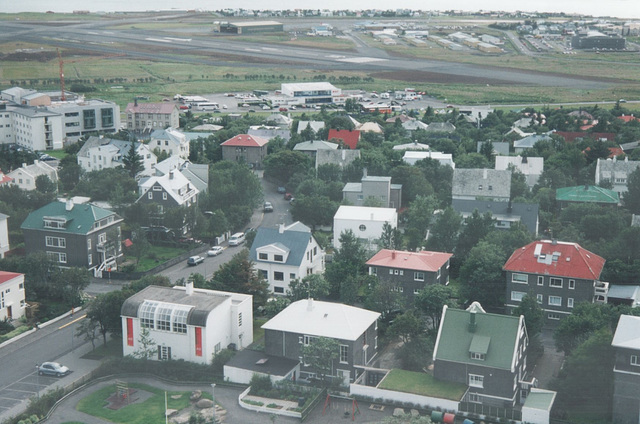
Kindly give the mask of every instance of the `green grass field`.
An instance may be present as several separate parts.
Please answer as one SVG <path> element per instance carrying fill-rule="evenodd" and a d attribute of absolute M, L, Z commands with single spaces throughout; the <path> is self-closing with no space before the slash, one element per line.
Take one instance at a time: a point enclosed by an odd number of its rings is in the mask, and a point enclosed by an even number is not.
<path fill-rule="evenodd" d="M 461 399 L 468 387 L 462 384 L 442 382 L 437 380 L 430 374 L 394 369 L 385 377 L 379 385 L 379 388 L 427 396 L 432 396 L 457 401 Z"/>
<path fill-rule="evenodd" d="M 107 398 L 117 390 L 115 385 L 107 386 L 80 400 L 76 408 L 80 411 L 96 417 L 105 419 L 114 423 L 131 424 L 165 424 L 165 391 L 149 386 L 141 384 L 130 384 L 129 387 L 138 389 L 153 393 L 152 397 L 141 403 L 135 403 L 122 408 L 118 410 L 113 410 L 105 408 Z M 183 409 L 190 405 L 189 397 L 191 392 L 177 392 L 169 391 L 167 394 L 168 408 L 179 410 Z M 171 397 L 175 395 L 182 396 L 176 400 Z M 207 397 L 207 394 L 203 393 L 203 397 Z"/>
<path fill-rule="evenodd" d="M 142 272 L 149 270 L 168 260 L 185 253 L 187 250 L 183 248 L 176 248 L 172 247 L 151 245 L 149 251 L 141 258 L 135 271 Z M 133 260 L 135 263 L 135 258 L 126 255 L 126 260 Z"/>

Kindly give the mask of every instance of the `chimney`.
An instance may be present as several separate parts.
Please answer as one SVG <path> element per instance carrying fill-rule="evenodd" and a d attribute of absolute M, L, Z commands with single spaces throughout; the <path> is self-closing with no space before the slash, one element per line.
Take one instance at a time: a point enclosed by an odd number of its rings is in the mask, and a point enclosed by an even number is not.
<path fill-rule="evenodd" d="M 174 179 L 174 170 L 170 170 L 169 173 L 169 178 L 170 180 Z"/>
<path fill-rule="evenodd" d="M 513 201 L 509 200 L 507 209 L 507 213 L 511 214 L 512 212 L 512 202 Z"/>
<path fill-rule="evenodd" d="M 34 165 L 37 165 L 39 162 L 39 160 L 37 159 L 34 160 Z"/>
<path fill-rule="evenodd" d="M 557 239 L 552 239 L 552 243 L 550 244 L 554 245 L 557 245 Z"/>
<path fill-rule="evenodd" d="M 188 281 L 185 286 L 186 288 L 186 293 L 189 297 L 190 296 L 194 293 L 193 281 Z"/>
<path fill-rule="evenodd" d="M 285 230 L 285 225 L 283 224 L 279 224 L 278 228 L 279 234 L 283 234 Z"/>
<path fill-rule="evenodd" d="M 134 106 L 137 107 L 138 105 L 137 98 L 138 97 L 134 98 Z"/>
<path fill-rule="evenodd" d="M 488 169 L 484 168 L 483 171 L 483 179 L 487 179 L 488 171 Z"/>
<path fill-rule="evenodd" d="M 312 311 L 314 307 L 313 302 L 313 298 L 308 298 L 307 301 L 307 311 L 311 312 Z"/>
<path fill-rule="evenodd" d="M 342 159 L 344 162 L 346 155 L 346 151 L 344 150 L 342 150 Z"/>
<path fill-rule="evenodd" d="M 521 163 L 524 164 L 528 163 L 528 159 L 527 156 L 523 156 L 525 157 L 522 157 L 522 159 Z"/>
<path fill-rule="evenodd" d="M 392 259 L 395 259 L 396 257 L 396 252 L 394 249 L 392 252 Z"/>
<path fill-rule="evenodd" d="M 469 324 L 468 328 L 469 332 L 474 333 L 477 327 L 476 320 L 476 311 L 472 310 L 474 311 L 470 311 Z"/>
<path fill-rule="evenodd" d="M 363 169 L 363 178 L 367 177 L 368 176 L 368 172 L 366 167 L 364 168 Z"/>
<path fill-rule="evenodd" d="M 25 168 L 26 168 L 27 164 L 26 163 L 22 163 L 22 167 Z"/>
<path fill-rule="evenodd" d="M 67 199 L 65 203 L 65 210 L 67 211 L 71 211 L 73 209 L 74 205 L 74 203 L 72 199 Z"/>

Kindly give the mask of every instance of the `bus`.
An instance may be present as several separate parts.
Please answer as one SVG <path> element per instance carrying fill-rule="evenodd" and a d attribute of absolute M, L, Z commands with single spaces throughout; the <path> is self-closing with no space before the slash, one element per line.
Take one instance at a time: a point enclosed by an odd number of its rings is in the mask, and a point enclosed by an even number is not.
<path fill-rule="evenodd" d="M 204 102 L 200 103 L 197 103 L 195 107 L 197 111 L 210 111 L 219 110 L 219 104 L 214 102 Z"/>

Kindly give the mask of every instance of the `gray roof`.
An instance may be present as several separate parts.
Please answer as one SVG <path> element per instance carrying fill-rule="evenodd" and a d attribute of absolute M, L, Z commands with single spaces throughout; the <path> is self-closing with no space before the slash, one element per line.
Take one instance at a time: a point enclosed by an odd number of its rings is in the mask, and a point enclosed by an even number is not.
<path fill-rule="evenodd" d="M 362 183 L 346 183 L 342 191 L 345 192 L 361 192 L 362 190 Z"/>
<path fill-rule="evenodd" d="M 247 349 L 244 349 L 231 358 L 224 366 L 252 371 L 256 373 L 260 373 L 278 376 L 285 376 L 298 366 L 299 360 L 291 359 L 284 357 L 269 355 L 265 353 Z"/>
<path fill-rule="evenodd" d="M 337 150 L 339 145 L 335 143 L 330 142 L 321 140 L 315 140 L 307 141 L 299 143 L 294 146 L 293 150 L 300 151 L 307 151 L 316 152 L 319 150 Z"/>
<path fill-rule="evenodd" d="M 288 128 L 262 127 L 257 128 L 250 128 L 246 134 L 253 136 L 257 136 L 269 140 L 276 137 L 279 137 L 287 141 L 292 137 Z"/>
<path fill-rule="evenodd" d="M 640 286 L 636 285 L 618 285 L 612 284 L 609 288 L 607 295 L 608 299 L 632 300 L 632 305 L 636 306 L 640 301 Z"/>
<path fill-rule="evenodd" d="M 457 128 L 452 124 L 448 122 L 434 122 L 430 124 L 429 124 L 426 130 L 426 131 L 431 132 L 454 132 Z"/>
<path fill-rule="evenodd" d="M 304 258 L 311 234 L 311 230 L 307 227 L 303 225 L 295 225 L 296 223 L 284 228 L 282 234 L 279 228 L 271 228 L 259 227 L 250 250 L 250 259 L 257 263 L 257 249 L 269 245 L 276 245 L 281 248 L 285 248 L 289 250 L 286 263 L 283 265 L 290 266 L 299 266 Z"/>
<path fill-rule="evenodd" d="M 189 162 L 185 162 L 181 168 L 182 173 L 195 187 L 198 191 L 203 192 L 208 191 L 209 173 L 209 164 L 194 164 Z"/>
<path fill-rule="evenodd" d="M 313 131 L 317 132 L 325 127 L 325 122 L 323 121 L 299 121 L 297 130 L 298 134 L 300 133 L 308 127 L 306 126 L 310 126 Z"/>
<path fill-rule="evenodd" d="M 119 152 L 123 157 L 129 152 L 130 148 L 130 141 L 106 138 L 102 138 L 94 136 L 91 136 L 84 144 L 78 152 L 77 156 L 82 157 L 89 157 L 89 150 L 95 147 L 104 146 L 108 145 L 117 148 Z M 135 142 L 135 148 L 138 149 L 142 143 Z"/>
<path fill-rule="evenodd" d="M 129 317 L 137 317 L 140 305 L 146 300 L 155 301 L 178 305 L 194 306 L 189 312 L 187 318 L 187 324 L 197 326 L 206 326 L 207 318 L 210 312 L 225 301 L 231 298 L 231 294 L 225 294 L 218 292 L 207 290 L 206 292 L 201 290 L 195 291 L 190 295 L 187 294 L 186 290 L 168 287 L 150 285 L 125 300 L 121 309 L 121 315 Z"/>
<path fill-rule="evenodd" d="M 510 145 L 508 142 L 492 142 L 493 150 L 496 154 L 508 156 L 509 155 L 509 151 Z M 478 141 L 477 144 L 477 152 L 479 153 L 483 144 L 488 142 L 486 141 Z"/>
<path fill-rule="evenodd" d="M 519 140 L 514 140 L 514 148 L 521 148 L 519 149 L 527 148 L 531 148 L 538 142 L 544 140 L 551 140 L 550 136 L 546 134 L 534 134 L 536 135 L 531 135 L 523 138 Z"/>
<path fill-rule="evenodd" d="M 623 172 L 628 174 L 634 171 L 640 167 L 640 161 L 619 160 L 603 159 L 598 159 L 597 163 L 598 169 L 600 173 L 605 172 Z"/>
<path fill-rule="evenodd" d="M 529 232 L 535 235 L 537 231 L 539 205 L 531 203 L 509 202 L 497 202 L 482 200 L 475 200 L 453 199 L 452 204 L 453 209 L 464 216 L 471 214 L 476 210 L 480 213 L 490 212 L 494 218 L 501 220 L 515 221 L 517 220 L 521 222 L 525 225 Z"/>
<path fill-rule="evenodd" d="M 356 159 L 361 158 L 361 152 L 357 149 L 353 150 L 349 149 L 339 149 L 335 150 L 318 150 L 316 156 L 316 168 L 324 164 L 337 164 L 342 168 L 351 163 Z"/>
<path fill-rule="evenodd" d="M 625 315 L 621 315 L 613 338 L 612 345 L 614 347 L 633 349 L 640 349 L 640 317 Z"/>
<path fill-rule="evenodd" d="M 506 170 L 480 169 L 454 169 L 453 175 L 452 192 L 453 196 L 466 196 L 496 198 L 504 198 L 508 199 L 510 197 L 511 179 L 511 171 Z"/>

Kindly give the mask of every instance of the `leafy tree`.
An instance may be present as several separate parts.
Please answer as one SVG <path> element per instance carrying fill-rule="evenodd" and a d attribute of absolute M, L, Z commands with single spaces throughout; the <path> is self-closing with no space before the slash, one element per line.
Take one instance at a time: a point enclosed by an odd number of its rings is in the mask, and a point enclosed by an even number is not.
<path fill-rule="evenodd" d="M 254 270 L 252 261 L 249 258 L 249 253 L 248 249 L 242 249 L 239 253 L 235 254 L 230 261 L 224 264 L 214 273 L 213 277 L 207 284 L 207 288 L 246 294 L 252 295 L 254 310 L 261 307 L 264 307 L 269 296 L 269 287 L 267 282 Z"/>
<path fill-rule="evenodd" d="M 417 196 L 414 201 L 410 203 L 407 213 L 407 221 L 405 234 L 407 235 L 407 247 L 411 250 L 421 247 L 425 244 L 425 238 L 433 216 L 433 212 L 437 206 L 437 200 L 435 196 Z"/>
<path fill-rule="evenodd" d="M 554 339 L 557 349 L 569 355 L 592 334 L 600 329 L 608 329 L 609 331 L 616 326 L 619 318 L 619 311 L 615 309 L 609 304 L 598 304 L 582 302 L 575 305 L 572 314 L 562 319 L 554 332 Z"/>
<path fill-rule="evenodd" d="M 340 241 L 341 247 L 337 249 L 334 255 L 333 261 L 327 264 L 325 272 L 325 277 L 330 284 L 331 288 L 331 297 L 338 298 L 343 280 L 350 276 L 355 277 L 363 272 L 366 259 L 364 248 L 360 244 L 353 231 L 347 230 L 340 235 Z"/>
<path fill-rule="evenodd" d="M 489 211 L 481 215 L 476 208 L 472 214 L 465 219 L 465 223 L 460 234 L 455 251 L 456 255 L 461 258 L 466 258 L 472 248 L 493 230 L 494 226 L 494 220 Z"/>
<path fill-rule="evenodd" d="M 527 334 L 532 338 L 541 333 L 544 326 L 544 311 L 538 303 L 534 295 L 530 294 L 526 294 L 518 306 L 512 311 L 512 315 L 517 316 L 524 316 L 525 325 L 527 330 Z"/>
<path fill-rule="evenodd" d="M 311 166 L 309 157 L 303 153 L 296 151 L 284 150 L 268 156 L 264 161 L 264 177 L 273 181 L 286 185 L 294 174 L 301 172 L 305 173 L 312 168 Z"/>
<path fill-rule="evenodd" d="M 294 220 L 303 222 L 305 224 L 310 226 L 314 232 L 318 225 L 330 225 L 339 206 L 338 202 L 332 201 L 328 196 L 317 195 L 305 196 L 297 197 L 291 205 L 291 215 Z"/>
<path fill-rule="evenodd" d="M 378 241 L 378 248 L 383 249 L 402 250 L 403 242 L 402 232 L 397 228 L 393 228 L 387 221 L 383 225 L 381 237 Z"/>
<path fill-rule="evenodd" d="M 89 275 L 86 269 L 75 267 L 69 268 L 58 268 L 52 271 L 50 279 L 52 284 L 56 289 L 58 294 L 65 302 L 69 306 L 80 305 L 82 301 L 81 295 L 83 290 L 88 286 L 90 282 Z"/>
<path fill-rule="evenodd" d="M 98 337 L 98 327 L 96 322 L 89 319 L 83 319 L 80 323 L 76 330 L 75 337 L 83 337 L 83 340 L 88 341 L 92 344 L 92 349 L 95 349 L 95 342 Z"/>
<path fill-rule="evenodd" d="M 320 376 L 322 381 L 326 384 L 326 376 L 331 374 L 333 368 L 333 364 L 335 360 L 339 359 L 339 344 L 335 339 L 324 337 L 319 337 L 308 344 L 302 346 L 301 351 L 303 358 L 303 362 L 310 365 L 309 366 L 316 374 Z"/>
<path fill-rule="evenodd" d="M 35 184 L 36 184 L 36 188 L 39 192 L 47 194 L 50 193 L 57 193 L 57 185 L 53 182 L 51 180 L 48 176 L 43 174 L 36 177 Z"/>
<path fill-rule="evenodd" d="M 145 327 L 141 329 L 138 339 L 138 349 L 131 354 L 136 358 L 141 359 L 152 359 L 157 353 L 157 344 L 155 340 L 151 337 L 149 329 Z"/>
<path fill-rule="evenodd" d="M 115 291 L 98 295 L 87 307 L 87 318 L 97 325 L 99 331 L 103 338 L 103 342 L 106 346 L 107 338 L 107 333 L 116 334 L 120 334 L 122 330 L 121 328 L 122 324 L 120 313 L 123 302 L 132 294 L 124 291 Z"/>
<path fill-rule="evenodd" d="M 140 260 L 149 250 L 151 246 L 144 231 L 140 226 L 136 225 L 131 227 L 132 233 L 132 244 L 127 250 L 135 257 L 136 261 L 136 266 L 139 264 Z"/>
<path fill-rule="evenodd" d="M 397 358 L 401 361 L 402 369 L 418 372 L 423 372 L 430 365 L 435 343 L 432 335 L 426 335 L 428 336 L 422 335 L 416 335 L 401 346 L 397 354 Z"/>
<path fill-rule="evenodd" d="M 443 252 L 453 252 L 458 242 L 458 236 L 462 222 L 462 217 L 453 208 L 448 207 L 439 215 L 433 226 L 430 237 L 427 242 L 427 247 L 433 250 Z"/>
<path fill-rule="evenodd" d="M 624 205 L 631 213 L 636 214 L 640 214 L 640 166 L 636 170 L 629 174 L 627 182 L 627 192 L 624 193 L 623 197 Z"/>
<path fill-rule="evenodd" d="M 421 196 L 424 197 L 434 194 L 434 189 L 432 185 L 428 180 L 422 169 L 413 166 L 405 165 L 400 165 L 392 169 L 390 173 L 394 184 L 402 184 L 402 205 L 406 206 L 413 202 L 416 198 Z"/>
<path fill-rule="evenodd" d="M 437 330 L 439 327 L 443 309 L 445 305 L 452 307 L 456 306 L 455 300 L 453 300 L 453 291 L 451 287 L 439 284 L 432 284 L 427 286 L 419 292 L 415 299 L 415 304 L 418 310 L 428 318 L 432 329 Z"/>
<path fill-rule="evenodd" d="M 502 267 L 506 259 L 502 253 L 500 247 L 486 242 L 481 242 L 472 248 L 460 270 L 460 277 L 461 281 L 460 292 L 460 296 L 465 302 L 478 301 L 486 308 L 497 308 L 504 304 L 504 294 L 506 287 L 506 283 L 502 275 Z"/>
<path fill-rule="evenodd" d="M 287 307 L 291 302 L 287 297 L 277 296 L 279 297 L 271 297 L 262 310 L 267 317 L 272 317 L 276 315 Z"/>
<path fill-rule="evenodd" d="M 136 142 L 131 140 L 130 144 L 130 148 L 125 156 L 123 156 L 122 160 L 124 167 L 128 172 L 131 178 L 133 178 L 144 169 L 143 160 L 142 156 L 137 152 L 136 147 Z"/>
<path fill-rule="evenodd" d="M 83 173 L 72 194 L 90 197 L 93 201 L 98 200 L 111 201 L 114 193 L 117 193 L 121 202 L 123 197 L 133 202 L 137 197 L 138 186 L 134 178 L 123 168 L 106 168 L 101 170 Z"/>
<path fill-rule="evenodd" d="M 423 332 L 424 325 L 420 319 L 411 311 L 408 311 L 396 317 L 389 328 L 389 333 L 399 336 L 404 343 L 406 343 L 416 337 Z"/>
<path fill-rule="evenodd" d="M 327 297 L 330 291 L 329 283 L 325 280 L 324 276 L 320 274 L 310 274 L 301 279 L 296 279 L 290 282 L 287 292 L 287 297 L 293 302 L 299 300 L 308 298 L 321 299 Z"/>

